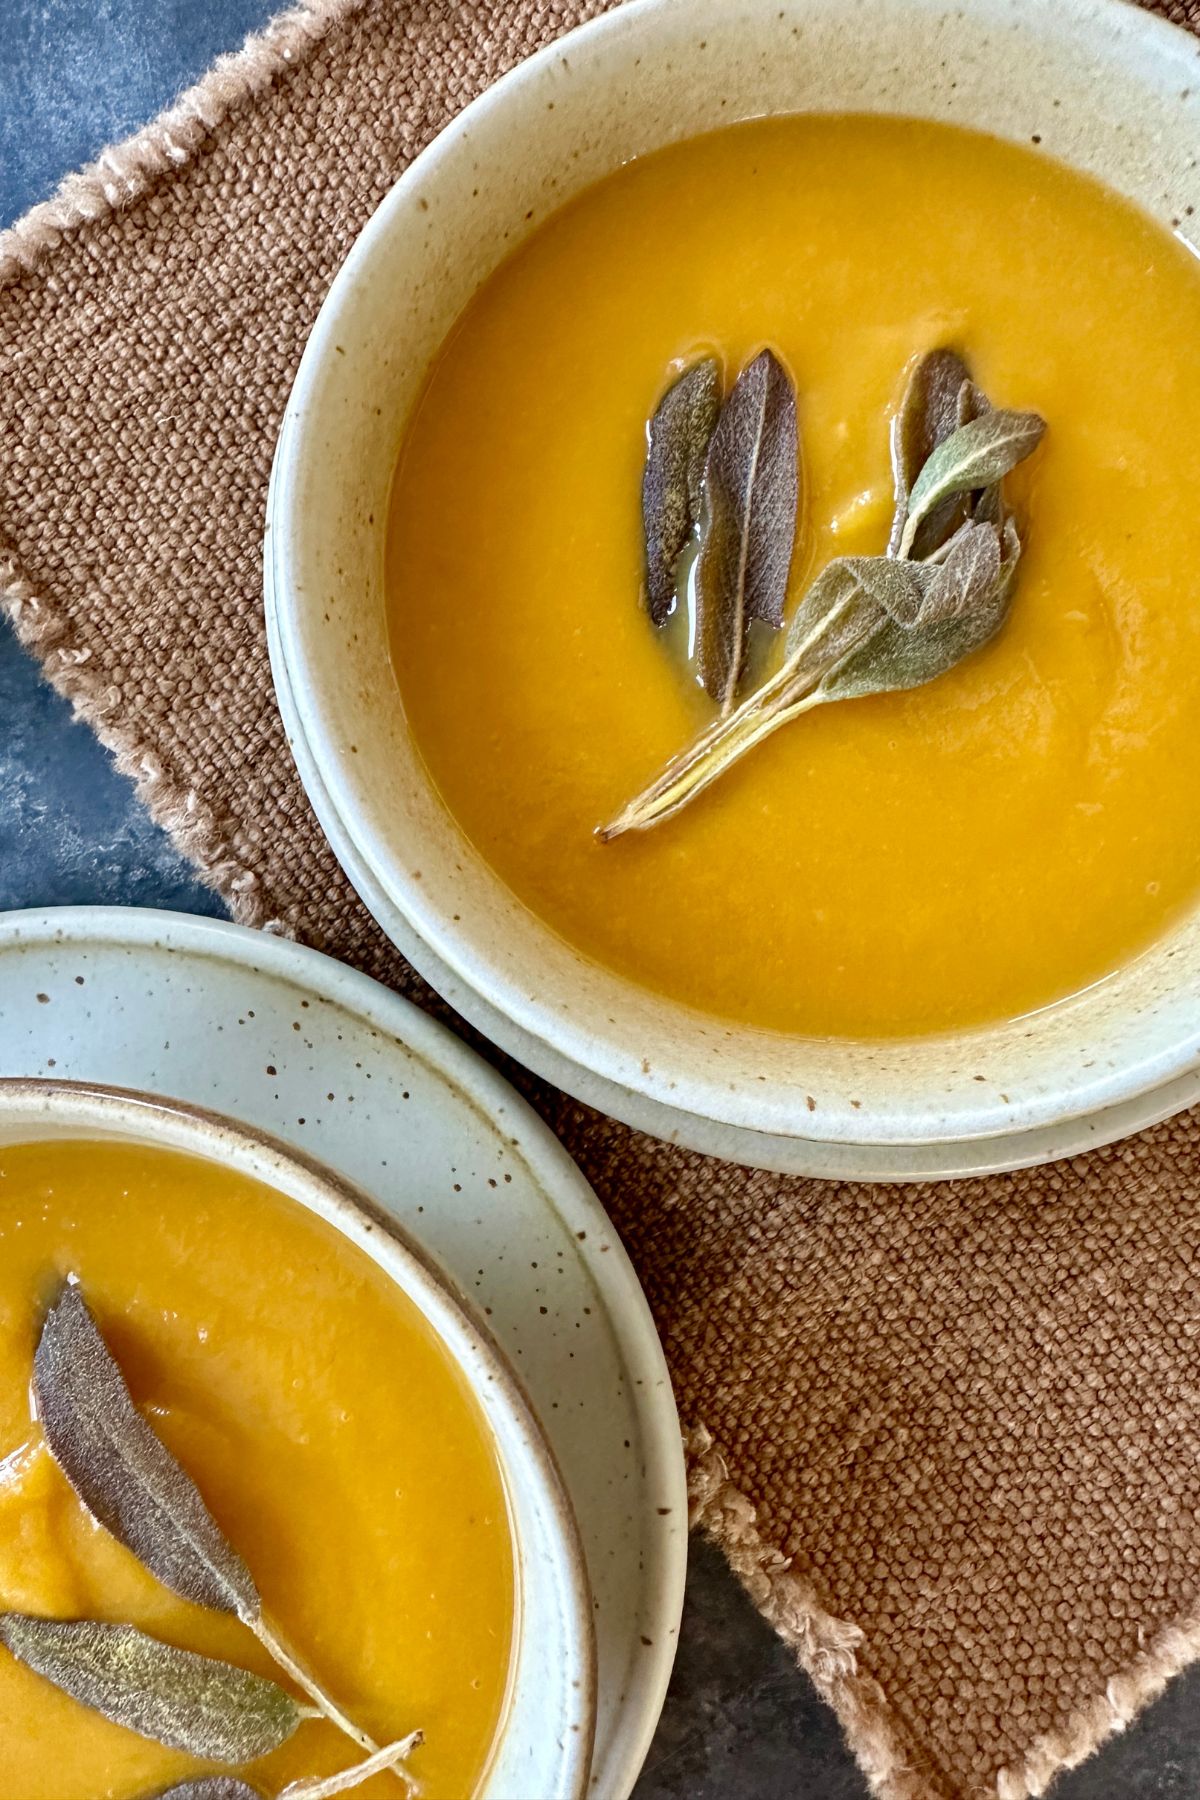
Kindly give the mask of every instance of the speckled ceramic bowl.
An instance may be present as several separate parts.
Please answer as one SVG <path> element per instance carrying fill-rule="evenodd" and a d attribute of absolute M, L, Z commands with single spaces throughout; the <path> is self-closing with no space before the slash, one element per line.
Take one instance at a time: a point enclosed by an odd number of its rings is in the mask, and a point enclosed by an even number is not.
<path fill-rule="evenodd" d="M 419 1309 L 465 1374 L 493 1434 L 506 1485 L 518 1572 L 518 1607 L 510 1695 L 495 1754 L 478 1800 L 523 1800 L 532 1795 L 578 1800 L 587 1792 L 595 1711 L 595 1676 L 591 1602 L 574 1517 L 551 1452 L 519 1382 L 486 1328 L 439 1268 L 392 1218 L 344 1179 L 265 1134 L 203 1110 L 126 1091 L 61 1082 L 0 1079 L 0 1145 L 58 1137 L 118 1139 L 203 1157 L 269 1185 L 329 1223 L 382 1269 Z"/>
<path fill-rule="evenodd" d="M 635 0 L 532 60 L 475 103 L 420 157 L 378 210 L 331 290 L 302 362 L 276 457 L 267 542 L 268 621 L 279 694 L 314 805 L 351 876 L 389 933 L 443 992 L 498 1042 L 576 1094 L 658 1134 L 754 1164 L 863 1175 L 957 1172 L 1058 1155 L 1129 1129 L 1195 1096 L 1200 1058 L 1200 916 L 1193 916 L 1134 965 L 1091 991 L 1012 1024 L 925 1040 L 883 1044 L 797 1039 L 726 1026 L 644 991 L 578 955 L 520 904 L 473 851 L 437 799 L 409 734 L 389 661 L 383 598 L 383 539 L 391 474 L 406 418 L 442 339 L 480 282 L 543 215 L 628 158 L 742 117 L 783 112 L 877 110 L 970 124 L 1044 150 L 1103 179 L 1172 226 L 1200 206 L 1200 45 L 1122 0 Z"/>

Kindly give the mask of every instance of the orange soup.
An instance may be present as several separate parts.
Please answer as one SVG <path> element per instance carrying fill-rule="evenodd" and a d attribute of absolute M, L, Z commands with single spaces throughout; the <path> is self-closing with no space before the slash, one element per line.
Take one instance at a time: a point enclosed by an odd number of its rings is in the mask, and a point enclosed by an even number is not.
<path fill-rule="evenodd" d="M 868 116 L 778 119 L 741 125 L 633 162 L 545 221 L 481 289 L 445 345 L 407 432 L 394 486 L 387 571 L 394 664 L 411 729 L 447 808 L 510 889 L 563 938 L 612 969 L 707 1014 L 789 1032 L 853 1036 L 927 1033 L 1020 1015 L 1095 982 L 1142 951 L 1194 901 L 1200 884 L 1200 374 L 1200 268 L 1188 246 L 1115 195 L 1035 151 L 950 127 Z M 1035 409 L 1050 423 L 1044 444 L 1007 482 L 1026 545 L 1008 621 L 995 640 L 927 687 L 823 707 L 779 730 L 674 819 L 604 844 L 594 834 L 714 717 L 668 630 L 656 633 L 644 612 L 640 490 L 648 420 L 674 370 L 715 350 L 730 377 L 767 344 L 795 376 L 806 493 L 790 578 L 788 610 L 832 556 L 883 551 L 892 505 L 887 429 L 914 356 L 945 343 L 960 349 L 997 405 Z M 754 646 L 766 669 L 781 652 L 774 638 Z"/>
<path fill-rule="evenodd" d="M 427 1739 L 411 1759 L 428 1800 L 464 1800 L 480 1786 L 506 1699 L 514 1615 L 514 1563 L 505 1494 L 489 1431 L 458 1369 L 413 1306 L 372 1262 L 321 1221 L 254 1181 L 198 1159 L 111 1143 L 55 1142 L 0 1149 L 0 1611 L 131 1623 L 155 1637 L 277 1678 L 277 1671 L 244 1625 L 176 1598 L 83 1511 L 30 1415 L 30 1369 L 46 1303 L 65 1274 L 75 1275 L 144 1415 L 195 1481 L 225 1534 L 250 1567 L 269 1613 L 339 1705 L 377 1742 L 391 1742 L 421 1726 Z M 89 1711 L 0 1650 L 0 1739 L 5 1800 L 139 1800 L 203 1768 Z M 238 1774 L 269 1795 L 291 1780 L 350 1767 L 363 1753 L 325 1722 L 305 1722 L 281 1749 Z M 392 1800 L 404 1791 L 394 1775 L 380 1775 L 354 1791 L 374 1800 Z"/>

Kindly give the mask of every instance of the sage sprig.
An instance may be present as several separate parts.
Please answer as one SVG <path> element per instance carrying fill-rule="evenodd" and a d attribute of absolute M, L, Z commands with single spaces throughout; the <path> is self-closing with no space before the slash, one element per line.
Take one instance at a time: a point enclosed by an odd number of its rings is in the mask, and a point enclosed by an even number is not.
<path fill-rule="evenodd" d="M 993 409 L 965 423 L 935 449 L 926 462 L 909 495 L 907 516 L 896 555 L 903 558 L 911 555 L 918 528 L 940 503 L 973 490 L 982 490 L 998 482 L 1035 449 L 1045 432 L 1045 422 L 1035 413 Z"/>
<path fill-rule="evenodd" d="M 205 1760 L 240 1765 L 267 1755 L 291 1738 L 306 1714 L 283 1689 L 249 1671 L 159 1641 L 126 1624 L 56 1620 L 9 1613 L 0 1616 L 0 1641 L 18 1660 L 77 1701 L 139 1735 Z"/>
<path fill-rule="evenodd" d="M 76 1281 L 65 1282 L 48 1311 L 35 1353 L 33 1390 L 36 1409 L 50 1449 L 71 1486 L 92 1515 L 156 1577 L 183 1598 L 216 1611 L 234 1614 L 251 1630 L 275 1662 L 315 1705 L 301 1709 L 281 1690 L 275 1689 L 299 1719 L 324 1716 L 367 1752 L 376 1772 L 391 1771 L 413 1791 L 416 1784 L 402 1757 L 422 1739 L 419 1732 L 383 1750 L 344 1714 L 297 1658 L 265 1614 L 262 1600 L 248 1567 L 222 1533 L 193 1480 L 166 1448 L 134 1405 L 123 1374 L 93 1318 Z M 89 1623 L 42 1622 L 81 1634 Z M 95 1627 L 96 1631 L 134 1632 L 132 1627 Z M 230 1679 L 262 1680 L 234 1669 Z"/>
<path fill-rule="evenodd" d="M 68 1280 L 49 1309 L 35 1354 L 33 1395 L 51 1453 L 89 1513 L 166 1586 L 184 1598 L 212 1610 L 235 1614 L 256 1636 L 278 1666 L 339 1729 L 370 1754 L 379 1746 L 350 1720 L 299 1661 L 267 1617 L 252 1574 L 220 1530 L 194 1482 L 135 1408 L 128 1387 L 76 1284 Z"/>
<path fill-rule="evenodd" d="M 1038 414 L 995 409 L 972 381 L 960 356 L 944 349 L 921 359 L 915 366 L 891 436 L 897 507 L 887 556 L 838 558 L 820 573 L 800 603 L 790 626 L 780 667 L 742 702 L 716 722 L 596 835 L 604 841 L 669 819 L 773 732 L 818 705 L 921 686 L 947 672 L 994 636 L 1007 617 L 1022 546 L 1018 528 L 1003 504 L 1003 478 L 1037 447 L 1047 427 Z"/>

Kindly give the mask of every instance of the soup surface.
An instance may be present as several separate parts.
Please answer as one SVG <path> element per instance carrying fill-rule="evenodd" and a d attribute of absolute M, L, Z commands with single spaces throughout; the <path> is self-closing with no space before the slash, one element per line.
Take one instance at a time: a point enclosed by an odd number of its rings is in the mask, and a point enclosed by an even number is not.
<path fill-rule="evenodd" d="M 514 1566 L 505 1495 L 487 1428 L 458 1370 L 418 1313 L 374 1264 L 323 1223 L 260 1184 L 197 1159 L 111 1143 L 55 1142 L 0 1149 L 0 1610 L 129 1621 L 160 1638 L 273 1675 L 273 1667 L 244 1626 L 178 1600 L 88 1518 L 30 1420 L 30 1366 L 45 1304 L 63 1274 L 74 1272 L 141 1408 L 196 1482 L 290 1641 L 359 1725 L 382 1743 L 423 1726 L 427 1741 L 412 1760 L 429 1800 L 463 1800 L 475 1791 L 487 1763 L 507 1691 L 514 1602 Z M 197 1763 L 136 1736 L 78 1705 L 0 1650 L 0 1737 L 4 1800 L 133 1800 L 198 1770 Z M 269 1794 L 305 1774 L 329 1773 L 358 1761 L 358 1750 L 326 1723 L 304 1723 L 287 1745 L 254 1766 L 250 1780 Z M 373 1800 L 394 1800 L 403 1790 L 394 1776 L 379 1776 L 355 1791 Z"/>
<path fill-rule="evenodd" d="M 749 1024 L 818 1034 L 915 1034 L 1019 1015 L 1092 983 L 1139 952 L 1191 902 L 1200 886 L 1200 469 L 1200 271 L 1188 247 L 1114 195 L 1035 152 L 948 127 L 887 118 L 819 117 L 748 123 L 634 162 L 546 221 L 481 289 L 444 348 L 406 437 L 394 489 L 387 567 L 394 660 L 410 725 L 447 807 L 509 887 L 566 940 L 610 967 L 694 1007 Z M 646 422 L 679 360 L 717 349 L 730 377 L 764 343 L 781 353 L 797 382 L 807 504 L 791 572 L 791 604 L 832 555 L 882 551 L 892 506 L 887 427 L 913 356 L 947 341 L 962 351 L 997 405 L 1037 409 L 1050 423 L 1045 443 L 1007 483 L 1027 543 L 1013 609 L 998 639 L 927 688 L 822 708 L 785 727 L 672 821 L 603 845 L 592 835 L 714 716 L 667 631 L 656 634 L 643 611 L 640 493 Z"/>

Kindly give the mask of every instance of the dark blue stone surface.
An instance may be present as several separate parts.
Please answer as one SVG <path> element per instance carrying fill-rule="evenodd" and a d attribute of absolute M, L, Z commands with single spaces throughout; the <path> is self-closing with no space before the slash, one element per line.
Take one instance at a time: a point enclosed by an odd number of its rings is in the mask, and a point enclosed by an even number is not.
<path fill-rule="evenodd" d="M 273 10 L 269 0 L 0 0 L 0 225 L 49 193 L 62 174 L 145 121 Z M 685 1622 L 671 1694 L 636 1800 L 866 1800 L 866 1785 L 842 1744 L 838 1728 L 782 1645 L 756 1614 L 715 1552 L 700 1543 L 693 1546 Z M 223 910 L 151 822 L 90 734 L 40 679 L 7 627 L 0 623 L 0 908 L 94 902 L 163 907 L 220 915 Z M 1175 1684 L 1132 1730 L 1056 1787 L 1058 1800 L 1200 1800 L 1200 1678 L 1195 1671 Z"/>

